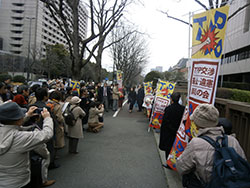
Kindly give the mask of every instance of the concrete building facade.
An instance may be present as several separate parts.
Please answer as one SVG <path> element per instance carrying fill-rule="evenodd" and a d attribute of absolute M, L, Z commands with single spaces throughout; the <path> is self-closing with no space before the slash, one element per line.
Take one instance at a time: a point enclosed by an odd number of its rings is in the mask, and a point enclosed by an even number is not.
<path fill-rule="evenodd" d="M 234 82 L 249 82 L 250 78 L 250 5 L 240 10 L 235 16 L 234 16 L 228 20 L 228 22 L 225 40 L 225 45 L 224 49 L 225 49 L 222 60 L 220 72 L 220 81 L 223 77 L 223 81 Z M 229 13 L 229 17 L 235 12 L 245 5 L 250 4 L 250 0 L 236 0 L 238 1 L 233 1 L 230 7 Z"/>
<path fill-rule="evenodd" d="M 67 46 L 66 40 L 58 25 L 55 20 L 51 16 L 49 11 L 42 1 L 38 0 L 0 0 L 0 50 L 12 53 L 14 55 L 25 57 L 29 56 L 28 55 L 28 51 L 30 51 L 30 56 L 35 54 L 39 58 L 44 58 L 46 54 L 46 45 L 61 44 Z M 85 38 L 87 34 L 87 25 L 88 13 L 86 8 L 80 2 L 79 11 L 79 28 L 80 36 Z M 71 10 L 66 4 L 64 13 L 69 20 L 71 16 Z"/>

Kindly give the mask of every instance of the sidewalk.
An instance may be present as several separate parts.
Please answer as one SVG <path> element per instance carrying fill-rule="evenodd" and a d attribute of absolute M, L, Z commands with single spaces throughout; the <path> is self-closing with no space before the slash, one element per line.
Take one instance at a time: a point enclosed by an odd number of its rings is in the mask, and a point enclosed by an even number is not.
<path fill-rule="evenodd" d="M 169 188 L 182 188 L 182 184 L 180 175 L 175 171 L 168 169 L 167 169 L 163 167 L 164 169 L 165 174 L 166 176 L 168 187 Z M 155 132 L 154 130 L 150 130 L 153 131 L 157 146 L 158 150 L 162 163 L 162 164 L 166 164 L 165 154 L 164 151 L 161 151 L 158 146 L 159 146 L 159 140 L 160 134 Z"/>

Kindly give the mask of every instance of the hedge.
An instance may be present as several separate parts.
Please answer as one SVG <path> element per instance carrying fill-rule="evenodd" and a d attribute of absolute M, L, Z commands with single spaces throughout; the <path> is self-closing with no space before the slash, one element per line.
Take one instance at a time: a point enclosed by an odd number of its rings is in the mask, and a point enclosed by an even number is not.
<path fill-rule="evenodd" d="M 11 75 L 5 74 L 0 74 L 0 82 L 3 82 L 8 79 L 12 79 Z"/>
<path fill-rule="evenodd" d="M 216 97 L 221 98 L 233 100 L 242 102 L 246 102 L 250 103 L 250 91 L 236 89 L 226 88 L 218 88 L 217 90 Z"/>
<path fill-rule="evenodd" d="M 13 77 L 13 82 L 19 82 L 24 83 L 25 81 L 26 80 L 24 76 L 20 75 L 17 75 Z"/>

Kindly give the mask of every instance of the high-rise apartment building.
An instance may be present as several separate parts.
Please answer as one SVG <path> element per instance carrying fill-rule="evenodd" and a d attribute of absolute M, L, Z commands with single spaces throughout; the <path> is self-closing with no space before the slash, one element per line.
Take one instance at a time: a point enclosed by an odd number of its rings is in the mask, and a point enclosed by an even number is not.
<path fill-rule="evenodd" d="M 66 40 L 58 25 L 51 15 L 48 9 L 42 1 L 38 0 L 0 0 L 0 50 L 16 55 L 26 57 L 28 56 L 28 51 L 30 51 L 30 55 L 36 54 L 36 56 L 45 57 L 46 45 L 61 44 L 67 45 Z M 85 38 L 87 34 L 87 10 L 80 2 L 79 9 L 79 28 L 80 36 Z M 69 20 L 71 17 L 71 10 L 66 4 L 64 14 Z"/>
<path fill-rule="evenodd" d="M 223 81 L 236 82 L 249 82 L 250 76 L 250 4 L 250 0 L 238 0 L 236 1 L 232 1 L 229 12 L 229 17 L 237 11 L 239 12 L 228 20 L 227 28 L 224 47 L 225 49 L 222 61 L 222 65 L 220 71 L 220 78 L 222 74 Z M 248 6 L 244 6 L 248 4 Z"/>

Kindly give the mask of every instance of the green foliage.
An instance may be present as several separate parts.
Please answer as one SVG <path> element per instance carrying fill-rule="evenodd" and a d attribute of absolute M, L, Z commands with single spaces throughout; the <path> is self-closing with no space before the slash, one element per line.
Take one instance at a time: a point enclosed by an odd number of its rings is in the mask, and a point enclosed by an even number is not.
<path fill-rule="evenodd" d="M 24 83 L 25 81 L 26 80 L 24 76 L 20 75 L 17 75 L 13 77 L 13 82 L 19 82 Z"/>
<path fill-rule="evenodd" d="M 0 82 L 3 82 L 8 79 L 12 79 L 12 77 L 10 75 L 6 74 L 0 74 Z"/>
<path fill-rule="evenodd" d="M 49 77 L 54 78 L 56 78 L 62 76 L 66 76 L 66 77 L 70 76 L 71 72 L 70 71 L 70 63 L 69 54 L 68 52 L 62 44 L 58 44 L 54 45 L 50 45 L 46 46 L 46 50 L 47 58 L 45 61 L 43 61 L 45 67 L 46 67 Z"/>
<path fill-rule="evenodd" d="M 242 102 L 246 102 L 250 103 L 250 91 L 236 89 L 226 88 L 218 88 L 217 90 L 216 97 L 221 98 L 233 100 Z"/>
<path fill-rule="evenodd" d="M 246 102 L 250 103 L 250 91 L 241 90 L 237 89 L 232 89 L 233 96 L 232 94 L 231 100 L 241 101 L 242 102 Z"/>
<path fill-rule="evenodd" d="M 231 88 L 245 90 L 250 90 L 250 84 L 249 83 L 235 82 L 228 82 L 224 81 L 223 83 L 223 87 L 227 88 Z"/>
<path fill-rule="evenodd" d="M 232 89 L 228 88 L 218 88 L 217 90 L 216 97 L 221 98 L 227 99 L 231 99 L 233 95 Z"/>
<path fill-rule="evenodd" d="M 153 81 L 153 87 L 156 87 L 156 85 L 158 81 L 158 79 L 161 79 L 162 78 L 162 74 L 160 72 L 156 71 L 152 71 L 148 73 L 145 77 L 144 82 Z"/>

